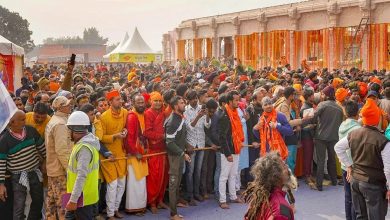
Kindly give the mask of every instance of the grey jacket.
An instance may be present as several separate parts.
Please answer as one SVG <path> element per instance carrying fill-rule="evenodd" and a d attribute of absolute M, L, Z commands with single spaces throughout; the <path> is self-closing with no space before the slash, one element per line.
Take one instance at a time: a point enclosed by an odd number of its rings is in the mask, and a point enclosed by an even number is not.
<path fill-rule="evenodd" d="M 92 152 L 86 147 L 82 147 L 79 151 L 76 156 L 77 164 L 77 176 L 73 190 L 70 199 L 71 202 L 77 203 L 78 200 L 82 192 L 87 174 L 88 174 L 88 166 L 92 159 Z M 89 133 L 81 139 L 79 141 L 77 144 L 81 143 L 81 144 L 85 143 L 96 148 L 97 151 L 101 150 L 100 149 L 100 144 L 98 138 L 91 133 Z"/>
<path fill-rule="evenodd" d="M 328 100 L 320 103 L 317 108 L 314 114 L 313 121 L 317 124 L 315 136 L 314 138 L 319 140 L 330 141 L 338 141 L 339 139 L 338 133 L 339 127 L 343 120 L 344 115 L 342 108 L 334 101 Z"/>

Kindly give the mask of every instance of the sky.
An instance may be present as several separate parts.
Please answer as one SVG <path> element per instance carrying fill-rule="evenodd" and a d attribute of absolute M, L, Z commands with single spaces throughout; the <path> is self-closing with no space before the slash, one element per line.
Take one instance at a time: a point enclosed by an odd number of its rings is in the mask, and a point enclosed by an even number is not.
<path fill-rule="evenodd" d="M 0 5 L 12 11 L 17 12 L 30 23 L 30 30 L 33 31 L 32 38 L 35 44 L 42 44 L 43 39 L 50 37 L 73 36 L 81 36 L 85 27 L 96 27 L 102 36 L 109 38 L 108 44 L 117 43 L 121 41 L 127 31 L 131 37 L 136 26 L 147 43 L 153 50 L 158 51 L 162 49 L 162 35 L 175 28 L 184 20 L 200 17 L 210 16 L 277 5 L 297 2 L 299 0 L 65 0 L 1 0 Z"/>

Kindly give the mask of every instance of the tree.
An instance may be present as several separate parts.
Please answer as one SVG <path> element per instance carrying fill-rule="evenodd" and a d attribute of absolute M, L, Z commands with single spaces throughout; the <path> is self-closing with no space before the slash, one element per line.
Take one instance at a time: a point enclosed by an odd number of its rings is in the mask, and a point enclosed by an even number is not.
<path fill-rule="evenodd" d="M 92 44 L 106 44 L 108 40 L 108 38 L 103 38 L 103 37 L 99 35 L 99 31 L 94 27 L 90 27 L 92 28 L 88 28 L 84 29 L 83 35 L 83 39 L 85 43 Z"/>
<path fill-rule="evenodd" d="M 43 40 L 43 43 L 46 44 L 82 44 L 84 43 L 83 39 L 78 36 L 69 37 L 68 35 L 68 37 L 64 37 L 54 38 L 50 37 Z"/>
<path fill-rule="evenodd" d="M 106 47 L 106 52 L 109 53 L 115 49 L 119 44 L 119 42 L 113 44 L 111 44 Z"/>
<path fill-rule="evenodd" d="M 9 11 L 9 10 L 1 6 L 0 7 L 0 35 L 1 35 L 12 42 L 24 48 L 27 53 L 32 50 L 34 46 L 34 42 L 31 38 L 32 32 L 29 28 L 29 22 L 25 19 L 20 16 L 19 13 Z"/>
<path fill-rule="evenodd" d="M 94 27 L 90 27 L 92 28 L 85 28 L 83 34 L 83 39 L 79 36 L 65 36 L 57 38 L 50 37 L 43 40 L 44 45 L 45 44 L 106 44 L 108 40 L 108 38 L 103 38 L 103 37 L 99 35 L 99 31 Z"/>

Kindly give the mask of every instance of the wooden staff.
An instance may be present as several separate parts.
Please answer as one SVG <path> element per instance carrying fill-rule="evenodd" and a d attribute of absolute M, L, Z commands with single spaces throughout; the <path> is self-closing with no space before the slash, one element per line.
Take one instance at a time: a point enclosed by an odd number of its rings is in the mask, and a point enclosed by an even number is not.
<path fill-rule="evenodd" d="M 156 156 L 163 155 L 167 153 L 168 152 L 163 151 L 165 152 L 161 152 L 148 154 L 143 155 L 142 157 L 145 158 Z"/>
<path fill-rule="evenodd" d="M 159 153 L 155 153 L 142 155 L 142 158 L 147 158 L 155 156 L 163 155 L 167 153 L 168 152 L 157 152 Z M 202 148 L 196 148 L 192 151 L 200 151 L 209 150 L 213 150 L 214 148 L 209 147 L 206 147 Z M 130 158 L 127 157 L 120 157 L 118 158 L 113 159 L 115 160 L 126 160 Z M 249 147 L 254 148 L 254 146 L 252 145 L 243 145 L 243 147 Z M 105 159 L 103 160 L 100 161 L 103 162 L 111 161 L 111 159 Z M 217 148 L 220 149 L 220 147 Z"/>
<path fill-rule="evenodd" d="M 164 151 L 164 152 L 153 153 L 149 154 L 142 155 L 142 158 L 146 158 L 156 156 L 163 155 L 167 153 L 167 152 Z M 116 160 L 123 160 L 127 159 L 126 160 L 130 158 L 128 157 L 121 157 L 113 159 Z M 103 159 L 105 160 L 101 160 L 101 162 L 106 162 L 112 160 L 110 159 Z"/>

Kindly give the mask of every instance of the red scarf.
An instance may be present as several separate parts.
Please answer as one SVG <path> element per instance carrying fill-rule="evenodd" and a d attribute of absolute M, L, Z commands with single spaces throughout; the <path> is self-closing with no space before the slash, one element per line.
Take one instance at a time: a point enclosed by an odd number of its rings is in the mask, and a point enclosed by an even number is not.
<path fill-rule="evenodd" d="M 227 104 L 225 105 L 226 111 L 227 113 L 231 123 L 232 135 L 233 143 L 235 151 L 235 154 L 239 154 L 244 141 L 244 135 L 242 126 L 241 122 L 237 109 L 231 109 Z"/>
<path fill-rule="evenodd" d="M 275 109 L 274 109 L 270 112 L 263 112 L 262 117 L 261 115 L 260 120 L 264 122 L 262 127 L 260 128 L 261 150 L 261 156 L 265 156 L 266 152 L 266 144 L 268 143 L 270 151 L 278 151 L 284 161 L 287 158 L 288 154 L 288 150 L 282 136 L 276 128 L 272 129 L 269 124 L 272 122 L 277 123 L 277 113 Z"/>

